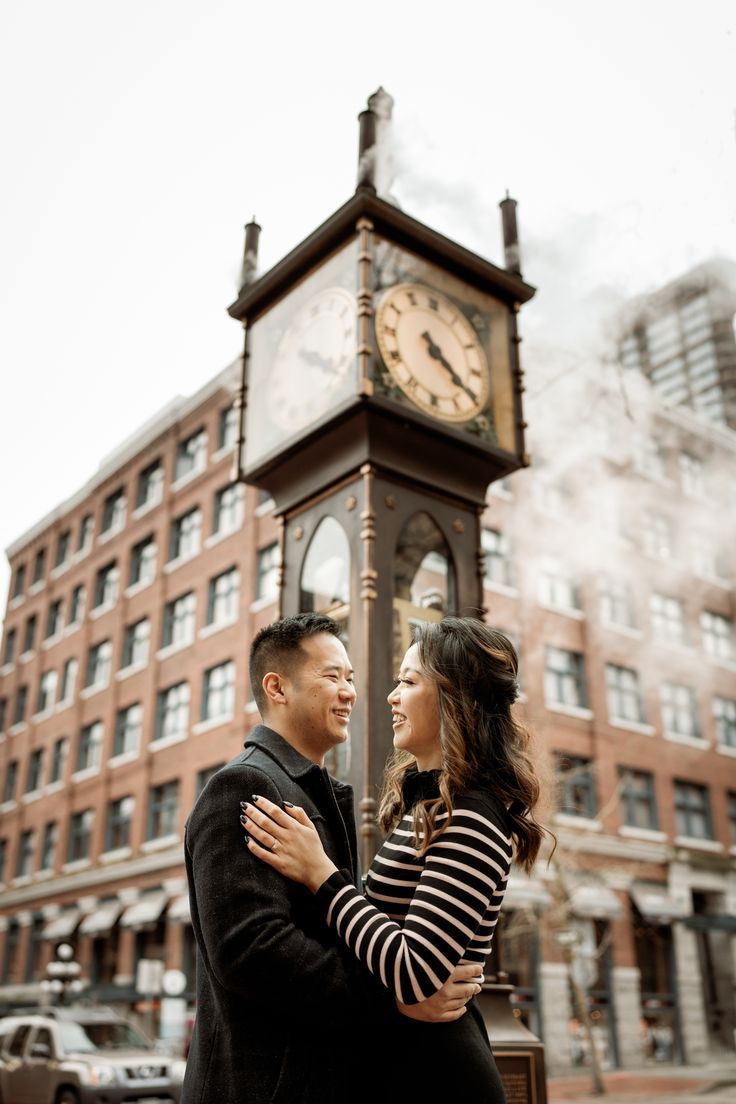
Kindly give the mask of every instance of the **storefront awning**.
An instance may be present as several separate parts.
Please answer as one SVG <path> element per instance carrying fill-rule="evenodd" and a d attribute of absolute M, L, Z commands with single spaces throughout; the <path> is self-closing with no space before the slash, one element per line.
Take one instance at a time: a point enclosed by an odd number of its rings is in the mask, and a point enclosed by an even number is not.
<path fill-rule="evenodd" d="M 82 914 L 82 910 L 78 908 L 64 909 L 55 917 L 48 921 L 41 934 L 41 938 L 58 941 L 70 938 L 77 927 L 80 918 Z"/>
<path fill-rule="evenodd" d="M 163 891 L 147 894 L 139 899 L 136 903 L 129 906 L 123 913 L 120 919 L 120 926 L 137 930 L 155 924 L 159 919 L 165 907 L 167 900 L 167 894 Z"/>
<path fill-rule="evenodd" d="M 80 934 L 92 936 L 97 936 L 109 933 L 114 926 L 122 911 L 123 907 L 119 901 L 103 903 L 97 909 L 85 916 L 80 925 Z"/>
<path fill-rule="evenodd" d="M 673 895 L 666 884 L 658 883 L 633 882 L 630 888 L 630 894 L 638 910 L 645 919 L 656 921 L 663 924 L 669 923 L 674 919 L 683 918 L 691 912 L 690 903 L 687 899 L 689 894 L 682 899 Z"/>
<path fill-rule="evenodd" d="M 571 894 L 571 910 L 574 915 L 583 918 L 614 919 L 620 917 L 623 912 L 622 906 L 614 891 L 603 884 L 582 883 L 573 887 Z"/>
<path fill-rule="evenodd" d="M 503 903 L 504 909 L 547 908 L 552 902 L 551 896 L 544 884 L 537 879 L 527 877 L 521 874 L 513 873 L 509 877 Z"/>
<path fill-rule="evenodd" d="M 168 910 L 167 916 L 169 920 L 176 922 L 191 923 L 190 903 L 188 894 L 183 894 L 174 900 Z"/>

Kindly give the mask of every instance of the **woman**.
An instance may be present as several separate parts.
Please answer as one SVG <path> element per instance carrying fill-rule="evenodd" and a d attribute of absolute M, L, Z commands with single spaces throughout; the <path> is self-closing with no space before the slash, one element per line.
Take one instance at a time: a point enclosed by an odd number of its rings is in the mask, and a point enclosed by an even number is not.
<path fill-rule="evenodd" d="M 364 897 L 324 853 L 316 831 L 301 808 L 282 809 L 256 794 L 241 817 L 252 853 L 288 877 L 310 888 L 323 905 L 326 921 L 335 934 L 403 1005 L 421 1002 L 440 989 L 458 963 L 477 963 L 479 975 L 488 955 L 513 856 L 526 871 L 532 867 L 545 832 L 533 817 L 540 789 L 527 748 L 529 736 L 509 712 L 517 694 L 518 659 L 508 638 L 475 619 L 447 618 L 441 622 L 421 625 L 403 661 L 397 685 L 388 698 L 392 712 L 395 749 L 387 768 L 379 811 L 380 825 L 389 835 L 370 868 Z M 434 1092 L 445 1085 L 472 1095 L 473 1104 L 502 1102 L 503 1092 L 480 1013 L 473 1000 L 466 1016 L 442 1027 L 410 1021 L 397 1015 L 390 1039 L 406 1045 L 405 1061 L 390 1078 L 391 1089 Z M 411 1063 L 411 1054 L 423 1046 L 431 1046 L 431 1063 Z"/>

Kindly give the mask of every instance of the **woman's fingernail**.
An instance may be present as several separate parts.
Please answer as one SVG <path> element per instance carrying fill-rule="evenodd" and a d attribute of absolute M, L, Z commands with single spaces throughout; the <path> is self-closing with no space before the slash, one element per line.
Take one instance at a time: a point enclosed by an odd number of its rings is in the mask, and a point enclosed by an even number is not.
<path fill-rule="evenodd" d="M 241 808 L 245 808 L 246 807 L 248 803 L 244 800 L 239 803 Z"/>
<path fill-rule="evenodd" d="M 253 802 L 256 803 L 260 800 L 259 795 L 253 794 L 252 797 Z"/>
<path fill-rule="evenodd" d="M 283 803 L 284 806 L 288 808 L 295 808 L 294 804 L 290 802 L 285 800 Z"/>
<path fill-rule="evenodd" d="M 250 838 L 246 833 L 244 837 L 244 839 L 247 846 L 250 842 Z"/>
<path fill-rule="evenodd" d="M 248 822 L 248 818 L 245 815 L 241 814 L 239 818 L 240 822 L 244 825 Z"/>

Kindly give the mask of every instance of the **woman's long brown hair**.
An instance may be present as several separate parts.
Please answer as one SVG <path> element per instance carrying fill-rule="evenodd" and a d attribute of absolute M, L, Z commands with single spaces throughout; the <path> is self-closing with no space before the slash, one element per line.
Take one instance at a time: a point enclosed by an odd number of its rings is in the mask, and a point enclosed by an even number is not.
<path fill-rule="evenodd" d="M 439 797 L 418 801 L 414 811 L 414 825 L 417 847 L 422 855 L 441 830 L 436 827 L 437 814 L 445 809 L 452 818 L 453 798 L 471 789 L 482 789 L 492 794 L 507 812 L 516 860 L 526 872 L 532 868 L 546 831 L 535 819 L 534 811 L 540 797 L 540 784 L 529 750 L 530 734 L 511 714 L 510 708 L 518 694 L 518 659 L 514 646 L 504 634 L 475 619 L 449 617 L 438 623 L 424 623 L 416 627 L 415 639 L 423 672 L 437 684 L 442 762 L 439 778 Z M 387 766 L 379 808 L 379 824 L 387 834 L 404 815 L 403 781 L 416 760 L 408 751 L 394 751 Z"/>

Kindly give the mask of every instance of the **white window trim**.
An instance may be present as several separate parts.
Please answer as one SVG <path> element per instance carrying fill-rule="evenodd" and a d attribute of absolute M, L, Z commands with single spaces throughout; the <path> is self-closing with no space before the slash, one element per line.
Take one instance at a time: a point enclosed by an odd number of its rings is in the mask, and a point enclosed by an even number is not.
<path fill-rule="evenodd" d="M 676 846 L 686 847 L 690 849 L 695 849 L 712 852 L 721 852 L 725 849 L 721 841 L 676 835 L 674 841 Z"/>
<path fill-rule="evenodd" d="M 31 874 L 17 876 L 12 878 L 10 883 L 12 887 L 19 887 L 31 884 L 32 878 L 32 874 Z"/>
<path fill-rule="evenodd" d="M 201 734 L 228 723 L 234 719 L 234 714 L 228 714 L 210 718 L 201 721 L 192 726 L 192 732 L 195 736 Z"/>
<path fill-rule="evenodd" d="M 709 741 L 703 737 L 694 737 L 676 733 L 663 729 L 663 735 L 665 739 L 671 742 L 702 749 L 709 747 L 710 745 Z"/>
<path fill-rule="evenodd" d="M 24 652 L 19 656 L 19 663 L 24 665 L 34 658 L 35 652 L 34 648 Z"/>
<path fill-rule="evenodd" d="M 94 539 L 94 534 L 89 542 L 83 547 L 72 554 L 71 563 L 73 565 L 78 563 L 89 555 L 91 551 Z"/>
<path fill-rule="evenodd" d="M 278 604 L 278 593 L 274 596 L 267 595 L 259 599 L 255 599 L 250 605 L 248 609 L 252 612 L 258 612 L 272 605 Z"/>
<path fill-rule="evenodd" d="M 593 710 L 586 707 L 578 707 L 556 702 L 550 702 L 545 700 L 545 707 L 548 711 L 585 720 L 592 720 L 594 716 Z"/>
<path fill-rule="evenodd" d="M 22 721 L 17 723 L 10 726 L 8 730 L 8 734 L 12 737 L 18 735 L 24 731 L 27 727 L 27 721 Z"/>
<path fill-rule="evenodd" d="M 148 665 L 148 659 L 146 661 L 128 665 L 127 667 L 118 670 L 115 675 L 115 681 L 122 681 L 146 669 Z"/>
<path fill-rule="evenodd" d="M 61 791 L 64 787 L 64 783 L 63 779 L 59 779 L 55 781 L 47 784 L 44 788 L 44 794 L 49 795 Z"/>
<path fill-rule="evenodd" d="M 497 582 L 484 576 L 484 589 L 503 595 L 514 598 L 519 598 L 519 590 L 517 587 Z"/>
<path fill-rule="evenodd" d="M 254 516 L 260 517 L 270 513 L 275 507 L 275 501 L 271 496 L 267 500 L 257 505 L 254 511 Z"/>
<path fill-rule="evenodd" d="M 31 718 L 31 723 L 35 725 L 42 722 L 54 714 L 55 710 L 53 704 L 47 708 L 32 715 Z"/>
<path fill-rule="evenodd" d="M 577 816 L 573 814 L 559 812 L 553 815 L 554 822 L 564 827 L 568 827 L 581 828 L 587 831 L 601 832 L 603 827 L 602 822 L 597 818 L 591 818 L 583 816 Z"/>
<path fill-rule="evenodd" d="M 100 772 L 100 767 L 98 764 L 97 766 L 80 769 L 72 773 L 71 777 L 71 781 L 75 783 L 82 782 L 99 774 Z"/>
<path fill-rule="evenodd" d="M 190 639 L 180 642 L 173 643 L 157 650 L 155 654 L 155 659 L 159 661 L 164 660 L 192 646 L 196 637 L 195 632 Z"/>
<path fill-rule="evenodd" d="M 217 463 L 227 457 L 232 458 L 233 454 L 237 452 L 237 441 L 229 445 L 225 445 L 220 447 L 210 455 L 210 462 Z"/>
<path fill-rule="evenodd" d="M 180 846 L 181 838 L 178 833 L 170 833 L 170 834 L 152 839 L 146 840 L 141 843 L 140 850 L 144 853 L 148 853 Z"/>
<path fill-rule="evenodd" d="M 79 619 L 79 621 L 70 622 L 65 628 L 63 632 L 64 638 L 68 637 L 81 628 L 83 621 Z"/>
<path fill-rule="evenodd" d="M 217 531 L 206 538 L 203 543 L 205 549 L 209 549 L 221 543 L 225 540 L 242 530 L 243 526 L 243 519 L 238 525 L 230 529 Z"/>
<path fill-rule="evenodd" d="M 10 662 L 0 667 L 0 677 L 4 677 L 9 674 L 12 673 L 15 668 L 15 662 Z"/>
<path fill-rule="evenodd" d="M 68 555 L 67 559 L 60 564 L 51 569 L 50 573 L 50 577 L 52 580 L 56 580 L 68 571 L 72 565 L 72 557 Z"/>
<path fill-rule="evenodd" d="M 74 696 L 64 699 L 60 699 L 56 704 L 54 708 L 54 713 L 59 713 L 64 711 L 71 707 L 74 703 Z"/>
<path fill-rule="evenodd" d="M 132 855 L 132 847 L 126 846 L 101 853 L 98 857 L 99 864 L 105 865 L 124 860 L 128 858 Z"/>
<path fill-rule="evenodd" d="M 187 730 L 182 733 L 159 738 L 148 743 L 148 749 L 155 752 L 185 741 L 188 737 L 188 725 Z"/>
<path fill-rule="evenodd" d="M 58 631 L 52 636 L 46 637 L 41 644 L 42 650 L 46 651 L 58 644 L 64 637 L 64 629 Z"/>
<path fill-rule="evenodd" d="M 54 866 L 38 870 L 33 876 L 34 881 L 42 881 L 50 879 L 54 876 Z"/>
<path fill-rule="evenodd" d="M 585 620 L 586 616 L 585 611 L 576 608 L 564 606 L 557 606 L 540 601 L 538 604 L 541 609 L 552 612 L 580 621 Z"/>
<path fill-rule="evenodd" d="M 137 520 L 144 516 L 157 506 L 163 501 L 163 480 L 162 478 L 157 494 L 152 498 L 133 510 L 131 517 L 132 520 Z"/>
<path fill-rule="evenodd" d="M 15 809 L 17 805 L 16 799 L 12 799 L 5 802 L 0 803 L 0 815 Z"/>
<path fill-rule="evenodd" d="M 84 858 L 63 863 L 61 869 L 62 873 L 74 873 L 89 868 L 91 865 L 91 858 Z"/>
<path fill-rule="evenodd" d="M 121 520 L 116 524 L 105 530 L 100 533 L 97 539 L 99 545 L 105 544 L 124 530 L 126 524 L 127 512 L 127 502 L 124 497 L 123 502 L 124 503 Z"/>
<path fill-rule="evenodd" d="M 140 748 L 136 748 L 136 749 L 118 754 L 117 756 L 113 756 L 109 759 L 107 764 L 108 768 L 113 769 L 134 761 L 140 756 Z"/>
<path fill-rule="evenodd" d="M 192 561 L 201 554 L 201 548 L 198 550 L 188 554 L 166 562 L 163 567 L 164 573 L 169 574 L 173 572 L 183 565 Z"/>
<path fill-rule="evenodd" d="M 21 804 L 25 806 L 34 802 L 40 798 L 43 792 L 41 788 L 37 788 L 32 791 L 28 791 L 21 795 Z"/>
<path fill-rule="evenodd" d="M 8 604 L 8 610 L 10 611 L 15 609 L 21 606 L 25 602 L 26 598 L 26 594 L 20 594 L 11 599 Z"/>
<path fill-rule="evenodd" d="M 155 580 L 155 573 L 151 578 L 143 579 L 136 583 L 132 584 L 125 588 L 124 593 L 124 597 L 131 597 L 137 594 L 153 584 Z"/>
<path fill-rule="evenodd" d="M 707 661 L 715 666 L 730 671 L 728 672 L 736 673 L 736 662 L 732 659 L 727 659 L 709 654 L 704 649 L 703 652 Z"/>
<path fill-rule="evenodd" d="M 646 840 L 656 842 L 665 842 L 667 839 L 667 833 L 660 830 L 640 828 L 635 826 L 621 825 L 618 830 L 619 834 L 625 837 Z"/>
<path fill-rule="evenodd" d="M 611 727 L 648 736 L 652 736 L 656 735 L 656 726 L 644 722 L 636 722 L 621 718 L 616 717 L 612 718 L 609 717 L 609 723 Z"/>
<path fill-rule="evenodd" d="M 109 687 L 109 676 L 107 681 L 93 684 L 82 689 L 79 695 L 80 699 L 86 700 L 105 690 Z"/>
<path fill-rule="evenodd" d="M 45 585 L 45 578 L 37 582 L 30 585 L 28 589 L 28 595 L 33 596 L 39 593 L 44 589 Z"/>
<path fill-rule="evenodd" d="M 717 753 L 728 757 L 736 758 L 736 747 L 718 743 L 715 748 Z"/>
<path fill-rule="evenodd" d="M 175 493 L 187 486 L 207 470 L 207 436 L 205 433 L 205 446 L 202 450 L 202 454 L 205 459 L 189 472 L 170 484 L 170 491 Z"/>
<path fill-rule="evenodd" d="M 601 619 L 601 626 L 607 630 L 614 631 L 634 639 L 641 639 L 643 634 L 641 629 L 629 626 L 622 623 L 613 622 L 606 619 Z"/>
<path fill-rule="evenodd" d="M 91 609 L 88 616 L 91 621 L 96 620 L 113 609 L 117 603 L 117 596 L 114 600 L 103 603 L 102 604 Z"/>
<path fill-rule="evenodd" d="M 201 639 L 205 639 L 213 635 L 218 632 L 237 624 L 239 620 L 239 616 L 237 615 L 226 620 L 211 623 L 200 629 L 197 635 Z"/>

